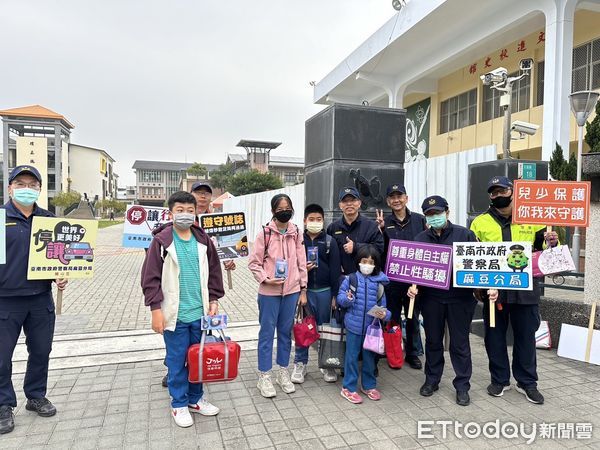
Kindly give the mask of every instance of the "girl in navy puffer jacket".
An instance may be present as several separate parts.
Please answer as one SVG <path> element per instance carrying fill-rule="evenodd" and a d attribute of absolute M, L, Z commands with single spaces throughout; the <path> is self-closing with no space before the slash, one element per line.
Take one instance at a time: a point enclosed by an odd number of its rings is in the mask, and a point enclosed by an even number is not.
<path fill-rule="evenodd" d="M 361 391 L 373 400 L 380 400 L 380 392 L 376 389 L 375 362 L 376 354 L 362 348 L 366 330 L 374 319 L 366 313 L 373 307 L 378 305 L 386 308 L 386 301 L 385 294 L 381 286 L 388 283 L 388 278 L 381 270 L 381 255 L 373 245 L 365 245 L 360 248 L 355 258 L 357 272 L 351 276 L 356 278 L 356 290 L 351 284 L 349 275 L 342 282 L 336 299 L 339 306 L 345 309 L 346 346 L 343 387 L 341 395 L 352 403 L 362 403 L 362 398 L 357 392 L 359 372 L 358 373 L 359 357 L 362 351 Z M 379 319 L 388 320 L 392 317 L 390 311 L 380 312 Z"/>

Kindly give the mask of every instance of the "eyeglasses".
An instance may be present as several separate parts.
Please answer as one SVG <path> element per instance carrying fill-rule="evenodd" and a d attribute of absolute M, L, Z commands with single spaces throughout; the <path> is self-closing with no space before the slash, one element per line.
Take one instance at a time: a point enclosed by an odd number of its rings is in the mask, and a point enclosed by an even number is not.
<path fill-rule="evenodd" d="M 198 190 L 194 191 L 194 194 L 201 196 L 211 196 L 212 194 L 210 192 L 201 190 Z"/>
<path fill-rule="evenodd" d="M 507 188 L 495 188 L 497 189 L 493 189 L 490 193 L 490 197 L 495 197 L 499 195 L 505 195 L 509 193 L 511 189 Z"/>
<path fill-rule="evenodd" d="M 41 185 L 38 183 L 33 183 L 29 184 L 21 182 L 14 182 L 13 185 L 16 189 L 28 188 L 39 191 L 41 189 Z"/>

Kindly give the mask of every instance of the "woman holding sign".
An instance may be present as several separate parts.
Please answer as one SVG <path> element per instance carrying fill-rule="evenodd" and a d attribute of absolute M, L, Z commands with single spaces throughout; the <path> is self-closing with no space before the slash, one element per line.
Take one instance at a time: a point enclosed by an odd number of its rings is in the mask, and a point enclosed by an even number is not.
<path fill-rule="evenodd" d="M 258 368 L 260 372 L 257 386 L 262 396 L 267 398 L 274 397 L 276 393 L 272 378 L 272 355 L 275 331 L 277 329 L 277 356 L 276 361 L 279 366 L 274 380 L 286 394 L 295 393 L 295 388 L 290 378 L 288 367 L 291 350 L 291 335 L 297 303 L 305 305 L 307 301 L 307 271 L 306 254 L 304 248 L 303 235 L 291 221 L 294 212 L 291 198 L 284 194 L 276 194 L 271 201 L 273 218 L 257 235 L 248 266 L 255 278 L 260 284 L 258 294 L 259 320 L 260 326 L 258 346 Z"/>
<path fill-rule="evenodd" d="M 472 289 L 454 288 L 451 282 L 449 290 L 411 286 L 407 294 L 413 300 L 418 293 L 426 336 L 425 355 L 425 382 L 420 389 L 420 395 L 428 397 L 438 390 L 444 367 L 444 347 L 443 342 L 445 327 L 447 323 L 450 337 L 450 357 L 456 375 L 453 381 L 456 392 L 456 404 L 466 407 L 470 402 L 469 392 L 472 369 L 471 352 L 469 339 L 470 327 L 476 303 Z M 430 196 L 424 200 L 422 207 L 429 229 L 417 235 L 414 241 L 432 244 L 451 245 L 455 242 L 477 242 L 473 232 L 461 226 L 453 224 L 448 220 L 449 211 L 447 201 L 439 196 Z M 451 272 L 446 275 L 452 277 Z"/>

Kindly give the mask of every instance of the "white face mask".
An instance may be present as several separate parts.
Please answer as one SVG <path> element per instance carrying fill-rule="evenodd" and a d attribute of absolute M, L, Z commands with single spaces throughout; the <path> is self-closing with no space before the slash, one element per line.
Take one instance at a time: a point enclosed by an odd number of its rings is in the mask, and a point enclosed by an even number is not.
<path fill-rule="evenodd" d="M 359 265 L 360 271 L 363 275 L 367 276 L 371 274 L 374 270 L 375 266 L 370 264 L 364 264 L 360 263 Z"/>
<path fill-rule="evenodd" d="M 306 226 L 309 233 L 311 233 L 315 234 L 320 233 L 323 229 L 323 222 L 307 222 L 307 226 Z"/>

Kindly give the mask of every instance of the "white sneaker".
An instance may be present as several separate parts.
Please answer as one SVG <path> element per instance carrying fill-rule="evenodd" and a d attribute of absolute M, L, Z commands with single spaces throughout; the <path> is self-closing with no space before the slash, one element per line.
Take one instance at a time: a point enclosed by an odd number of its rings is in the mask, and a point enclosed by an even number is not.
<path fill-rule="evenodd" d="M 292 373 L 291 378 L 292 383 L 302 384 L 304 381 L 305 376 L 307 372 L 307 369 L 304 363 L 295 363 L 294 366 Z"/>
<path fill-rule="evenodd" d="M 171 413 L 174 420 L 177 426 L 185 428 L 192 426 L 194 422 L 187 407 L 181 407 L 179 408 L 172 408 Z"/>
<path fill-rule="evenodd" d="M 281 367 L 277 373 L 276 379 L 276 383 L 280 385 L 281 389 L 288 394 L 295 392 L 295 387 L 291 381 L 289 373 L 286 367 Z"/>
<path fill-rule="evenodd" d="M 220 409 L 209 402 L 203 398 L 195 404 L 191 404 L 187 406 L 190 412 L 196 413 L 200 414 L 204 416 L 213 416 L 217 415 L 220 411 Z"/>
<path fill-rule="evenodd" d="M 337 373 L 336 373 L 335 369 L 324 369 L 323 372 L 323 377 L 325 382 L 332 383 L 337 381 L 338 377 Z"/>
<path fill-rule="evenodd" d="M 270 371 L 268 372 L 260 372 L 257 387 L 259 390 L 261 395 L 266 398 L 276 397 L 276 391 L 272 381 L 272 375 Z"/>

